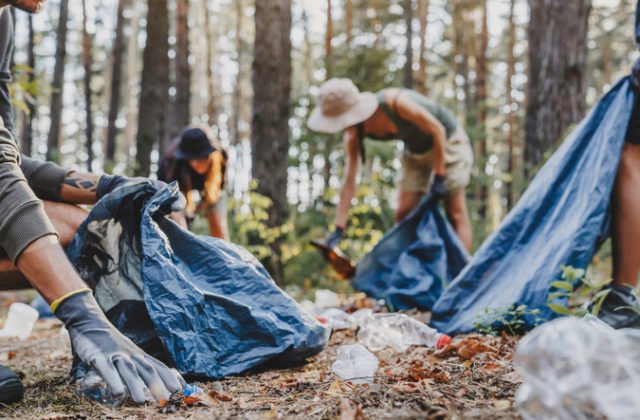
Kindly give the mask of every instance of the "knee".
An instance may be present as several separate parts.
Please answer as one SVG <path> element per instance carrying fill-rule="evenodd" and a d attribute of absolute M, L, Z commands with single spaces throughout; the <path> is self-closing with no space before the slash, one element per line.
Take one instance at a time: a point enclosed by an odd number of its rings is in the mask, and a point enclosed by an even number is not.
<path fill-rule="evenodd" d="M 635 145 L 626 143 L 624 147 L 621 157 L 618 172 L 619 177 L 628 178 L 640 178 L 640 145 Z"/>
<path fill-rule="evenodd" d="M 44 203 L 46 212 L 54 227 L 59 234 L 59 241 L 64 246 L 68 245 L 72 240 L 81 224 L 86 219 L 88 212 L 80 207 L 73 205 L 45 201 Z"/>

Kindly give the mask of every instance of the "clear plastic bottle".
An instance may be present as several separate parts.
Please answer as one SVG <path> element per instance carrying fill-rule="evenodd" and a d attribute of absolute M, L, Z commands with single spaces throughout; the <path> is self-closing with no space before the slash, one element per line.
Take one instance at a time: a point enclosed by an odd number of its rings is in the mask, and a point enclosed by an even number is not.
<path fill-rule="evenodd" d="M 412 345 L 432 347 L 439 349 L 444 347 L 451 342 L 451 337 L 438 331 L 419 321 L 406 315 L 394 313 L 392 314 L 372 314 L 365 318 L 360 323 L 360 328 L 357 336 L 359 342 L 363 344 L 372 351 L 378 351 L 388 346 L 399 352 L 404 352 Z"/>

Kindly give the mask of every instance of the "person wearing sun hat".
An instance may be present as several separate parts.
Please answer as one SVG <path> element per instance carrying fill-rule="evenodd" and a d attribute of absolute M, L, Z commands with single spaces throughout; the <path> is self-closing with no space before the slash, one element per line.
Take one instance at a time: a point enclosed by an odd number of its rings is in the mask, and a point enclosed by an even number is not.
<path fill-rule="evenodd" d="M 472 242 L 472 231 L 465 198 L 465 187 L 469 184 L 473 158 L 473 154 L 469 139 L 463 128 L 452 113 L 443 106 L 416 92 L 408 89 L 388 88 L 377 93 L 360 92 L 350 79 L 336 78 L 326 81 L 319 89 L 317 104 L 306 124 L 311 130 L 323 133 L 343 133 L 347 162 L 337 213 L 335 231 L 325 240 L 327 247 L 334 248 L 342 239 L 347 223 L 348 213 L 355 191 L 358 160 L 364 157 L 364 137 L 380 141 L 401 140 L 404 144 L 396 223 L 407 216 L 419 203 L 424 194 L 429 193 L 434 199 L 443 201 L 447 216 L 466 248 L 470 251 Z"/>
<path fill-rule="evenodd" d="M 226 195 L 224 190 L 227 158 L 226 151 L 216 142 L 207 127 L 186 127 L 163 157 L 159 165 L 158 178 L 163 181 L 168 182 L 177 181 L 181 192 L 185 195 L 187 202 L 185 213 L 173 213 L 172 219 L 187 228 L 187 221 L 193 220 L 196 214 L 202 210 L 207 218 L 211 236 L 228 240 Z M 199 205 L 194 198 L 193 194 L 199 195 Z"/>

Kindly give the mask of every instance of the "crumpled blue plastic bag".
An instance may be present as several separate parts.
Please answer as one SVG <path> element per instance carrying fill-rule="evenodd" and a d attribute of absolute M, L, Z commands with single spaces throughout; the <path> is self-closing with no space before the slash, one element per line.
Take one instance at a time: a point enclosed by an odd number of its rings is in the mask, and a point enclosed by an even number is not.
<path fill-rule="evenodd" d="M 108 318 L 138 345 L 143 331 L 147 333 L 141 346 L 154 355 L 168 353 L 169 362 L 184 375 L 215 379 L 274 364 L 294 364 L 322 351 L 327 345 L 327 331 L 277 286 L 257 259 L 241 247 L 220 239 L 196 236 L 165 217 L 163 212 L 178 195 L 176 184 L 159 191 L 148 182 L 118 189 L 101 200 L 94 208 L 67 250 L 71 260 L 76 263 L 81 274 L 92 287 L 101 306 L 109 304 Z M 158 349 L 158 343 L 147 345 L 158 336 L 164 349 Z M 141 308 L 146 310 L 145 316 L 139 316 Z M 120 235 L 114 239 L 110 238 L 114 232 Z M 103 264 L 97 264 L 103 260 L 110 260 Z"/>
<path fill-rule="evenodd" d="M 542 319 L 551 319 L 554 315 L 547 305 L 550 283 L 560 278 L 562 265 L 585 269 L 608 234 L 610 214 L 610 198 L 634 101 L 629 79 L 625 78 L 616 84 L 573 131 L 539 172 L 514 208 L 500 226 L 480 248 L 469 264 L 443 293 L 433 308 L 432 325 L 441 331 L 448 333 L 470 332 L 487 311 L 498 311 L 517 305 L 526 305 L 528 310 L 538 309 Z M 525 318 L 526 328 L 534 327 L 531 316 Z"/>
<path fill-rule="evenodd" d="M 433 201 L 426 198 L 410 215 L 387 232 L 371 252 L 358 263 L 355 276 L 351 281 L 355 288 L 377 299 L 384 299 L 387 305 L 396 311 L 416 308 L 423 310 L 430 310 L 442 291 L 467 263 L 469 258 L 467 253 L 453 229 Z"/>

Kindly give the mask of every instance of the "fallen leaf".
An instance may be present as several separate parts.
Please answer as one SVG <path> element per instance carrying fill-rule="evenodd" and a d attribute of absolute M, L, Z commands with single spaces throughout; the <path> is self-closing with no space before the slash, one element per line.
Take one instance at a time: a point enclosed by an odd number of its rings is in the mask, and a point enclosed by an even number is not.
<path fill-rule="evenodd" d="M 357 405 L 347 398 L 343 398 L 340 403 L 340 420 L 364 420 L 365 417 L 360 406 Z"/>
<path fill-rule="evenodd" d="M 230 396 L 216 390 L 210 390 L 208 393 L 209 396 L 218 400 L 226 402 L 231 401 L 234 399 Z"/>
<path fill-rule="evenodd" d="M 495 401 L 494 402 L 494 407 L 496 411 L 503 411 L 508 410 L 511 406 L 511 402 L 508 400 L 497 400 Z"/>

